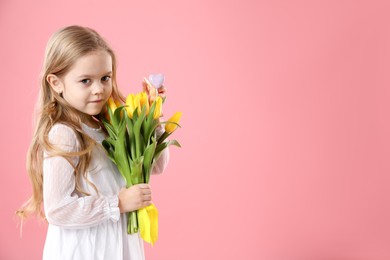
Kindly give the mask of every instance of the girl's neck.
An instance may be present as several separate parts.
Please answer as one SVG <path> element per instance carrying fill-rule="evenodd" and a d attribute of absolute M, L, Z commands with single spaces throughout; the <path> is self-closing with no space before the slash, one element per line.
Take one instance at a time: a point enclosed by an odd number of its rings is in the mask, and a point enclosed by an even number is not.
<path fill-rule="evenodd" d="M 100 126 L 97 121 L 93 116 L 87 115 L 85 115 L 80 117 L 81 122 L 88 126 L 92 128 L 99 128 Z"/>

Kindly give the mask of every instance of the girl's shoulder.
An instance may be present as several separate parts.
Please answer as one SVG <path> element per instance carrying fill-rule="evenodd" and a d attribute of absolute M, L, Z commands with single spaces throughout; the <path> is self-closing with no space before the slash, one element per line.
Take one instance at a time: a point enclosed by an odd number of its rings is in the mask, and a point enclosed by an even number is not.
<path fill-rule="evenodd" d="M 58 122 L 54 124 L 49 131 L 49 136 L 54 136 L 60 134 L 64 134 L 73 136 L 73 134 L 76 138 L 76 130 L 71 127 L 71 126 L 61 122 Z"/>
<path fill-rule="evenodd" d="M 49 142 L 53 144 L 54 145 L 58 145 L 62 147 L 63 148 L 67 148 L 72 150 L 80 146 L 79 145 L 79 144 L 76 132 L 77 131 L 70 126 L 66 124 L 61 122 L 58 122 L 53 125 L 49 131 L 48 136 Z"/>

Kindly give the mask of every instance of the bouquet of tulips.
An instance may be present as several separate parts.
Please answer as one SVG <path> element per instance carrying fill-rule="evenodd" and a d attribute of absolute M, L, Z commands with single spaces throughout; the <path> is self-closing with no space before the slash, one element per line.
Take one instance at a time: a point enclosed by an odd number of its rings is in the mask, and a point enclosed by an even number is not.
<path fill-rule="evenodd" d="M 129 94 L 126 99 L 126 104 L 122 104 L 118 101 L 111 98 L 107 101 L 108 118 L 102 118 L 102 121 L 109 135 L 102 143 L 110 158 L 117 166 L 120 172 L 126 181 L 127 188 L 135 184 L 144 183 L 149 183 L 151 172 L 162 151 L 171 145 L 182 147 L 177 140 L 166 140 L 177 128 L 182 112 L 175 113 L 168 121 L 160 122 L 160 118 L 163 104 L 166 98 L 162 99 L 159 95 L 150 100 L 145 90 L 136 94 Z M 141 237 L 147 242 L 153 245 L 157 239 L 158 235 L 158 212 L 154 204 L 152 204 L 139 210 L 128 213 L 128 233 L 132 234 L 140 231 Z M 165 124 L 165 131 L 158 136 L 155 129 L 161 124 Z"/>

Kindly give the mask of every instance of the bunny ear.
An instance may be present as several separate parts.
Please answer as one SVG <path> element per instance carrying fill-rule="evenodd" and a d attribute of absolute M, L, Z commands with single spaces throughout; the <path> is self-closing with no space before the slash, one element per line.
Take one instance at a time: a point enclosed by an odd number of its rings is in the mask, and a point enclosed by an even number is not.
<path fill-rule="evenodd" d="M 158 89 L 157 89 L 152 85 L 148 79 L 144 77 L 143 86 L 143 91 L 146 92 L 149 98 L 149 100 L 150 104 L 154 102 L 156 99 L 158 95 Z"/>
<path fill-rule="evenodd" d="M 144 77 L 143 88 L 144 91 L 147 92 L 148 95 L 154 95 L 154 92 L 157 92 L 156 89 L 147 78 Z"/>
<path fill-rule="evenodd" d="M 145 83 L 150 84 L 149 80 L 145 77 L 144 76 L 143 80 Z"/>
<path fill-rule="evenodd" d="M 150 83 L 147 79 L 147 78 L 144 77 L 142 84 L 143 86 L 143 91 L 149 93 L 150 89 Z"/>

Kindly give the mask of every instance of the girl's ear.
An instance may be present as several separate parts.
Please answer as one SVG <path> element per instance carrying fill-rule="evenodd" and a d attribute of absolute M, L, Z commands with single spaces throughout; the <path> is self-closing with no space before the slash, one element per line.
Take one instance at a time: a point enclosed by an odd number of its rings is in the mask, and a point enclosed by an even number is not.
<path fill-rule="evenodd" d="M 61 94 L 63 92 L 64 88 L 62 81 L 55 75 L 53 74 L 48 74 L 46 78 L 46 79 L 50 85 L 54 90 L 56 92 L 59 94 Z"/>

